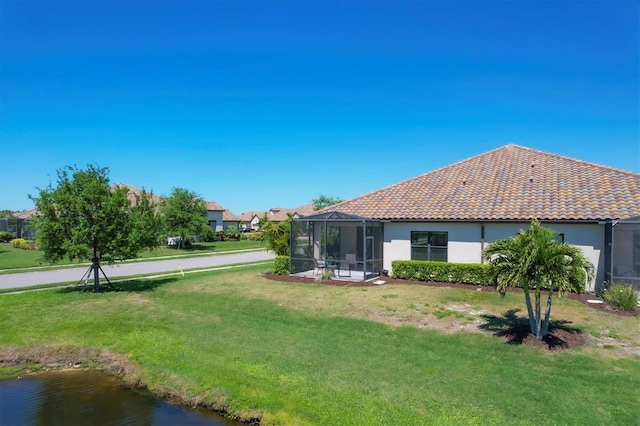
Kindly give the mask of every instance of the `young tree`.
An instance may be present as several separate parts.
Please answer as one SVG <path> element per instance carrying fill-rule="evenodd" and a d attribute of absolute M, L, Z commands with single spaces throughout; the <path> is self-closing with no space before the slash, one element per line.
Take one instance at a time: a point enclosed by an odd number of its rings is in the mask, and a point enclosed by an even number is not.
<path fill-rule="evenodd" d="M 95 292 L 100 290 L 99 271 L 107 278 L 100 265 L 104 263 L 111 264 L 119 260 L 135 258 L 142 249 L 157 247 L 162 226 L 159 216 L 151 200 L 153 195 L 144 191 L 139 195 L 135 195 L 135 203 L 128 198 L 128 189 L 123 187 L 111 187 L 107 176 L 109 168 L 101 168 L 90 164 L 85 171 L 69 166 L 57 171 L 58 182 L 55 188 L 50 184 L 44 189 L 38 188 L 39 196 L 29 196 L 34 202 L 39 214 L 33 219 L 39 246 L 44 252 L 43 259 L 52 264 L 66 257 L 70 260 L 90 260 L 92 264 L 89 275 L 93 272 Z"/>
<path fill-rule="evenodd" d="M 182 247 L 186 240 L 186 235 L 193 236 L 199 233 L 204 225 L 208 225 L 207 216 L 207 209 L 205 201 L 194 193 L 186 189 L 180 188 L 173 188 L 171 195 L 163 200 L 161 204 L 161 211 L 164 216 L 167 231 L 173 234 L 181 236 L 181 240 L 178 244 L 178 248 Z"/>
<path fill-rule="evenodd" d="M 328 196 L 321 194 L 317 199 L 313 199 L 312 201 L 314 210 L 316 211 L 332 205 L 337 204 L 343 201 L 342 199 Z"/>
<path fill-rule="evenodd" d="M 513 238 L 494 241 L 486 247 L 483 256 L 490 264 L 490 274 L 498 291 L 504 297 L 507 286 L 521 286 L 524 290 L 531 332 L 539 340 L 547 335 L 550 317 L 553 291 L 558 291 L 560 295 L 572 291 L 580 293 L 585 289 L 586 281 L 594 279 L 594 266 L 582 253 L 580 249 L 570 244 L 558 243 L 554 232 L 534 220 L 526 230 L 522 230 Z M 548 296 L 544 320 L 541 315 L 541 290 L 548 290 Z M 530 290 L 534 290 L 535 310 L 531 303 Z"/>

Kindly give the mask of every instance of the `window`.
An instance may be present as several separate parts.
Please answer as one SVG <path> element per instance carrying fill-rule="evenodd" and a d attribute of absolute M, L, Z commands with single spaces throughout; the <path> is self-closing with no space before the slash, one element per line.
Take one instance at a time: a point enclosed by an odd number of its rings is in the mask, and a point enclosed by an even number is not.
<path fill-rule="evenodd" d="M 447 261 L 448 233 L 444 232 L 412 231 L 411 234 L 411 260 L 420 260 Z"/>

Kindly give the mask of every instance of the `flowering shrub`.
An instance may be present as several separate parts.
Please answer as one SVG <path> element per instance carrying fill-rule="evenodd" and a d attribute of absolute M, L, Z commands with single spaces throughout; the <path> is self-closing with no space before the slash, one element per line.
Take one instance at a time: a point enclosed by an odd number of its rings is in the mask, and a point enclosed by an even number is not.
<path fill-rule="evenodd" d="M 17 239 L 13 239 L 11 242 L 13 248 L 23 248 L 21 247 L 25 242 L 26 244 L 26 240 L 22 238 L 15 238 Z"/>
<path fill-rule="evenodd" d="M 18 238 L 11 241 L 12 247 L 21 249 L 26 250 L 34 250 L 38 247 L 36 247 L 36 242 L 33 240 L 26 240 L 22 238 Z"/>

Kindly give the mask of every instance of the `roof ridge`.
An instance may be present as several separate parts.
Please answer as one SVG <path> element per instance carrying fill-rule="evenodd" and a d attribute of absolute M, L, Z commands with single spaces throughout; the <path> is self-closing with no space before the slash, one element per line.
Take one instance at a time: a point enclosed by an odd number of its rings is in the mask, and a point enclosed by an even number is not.
<path fill-rule="evenodd" d="M 514 144 L 509 144 L 502 148 L 512 147 L 537 153 L 545 156 L 558 158 L 561 159 L 584 164 L 586 165 L 593 166 L 603 169 L 620 172 L 628 174 L 640 176 L 640 173 L 633 172 L 631 171 L 618 168 L 597 163 L 579 159 L 572 157 L 567 156 L 548 152 L 532 148 L 522 146 Z M 490 151 L 485 154 L 487 154 L 492 151 Z"/>
<path fill-rule="evenodd" d="M 332 209 L 336 210 L 340 205 L 348 202 L 351 203 L 357 200 L 368 196 L 372 194 L 386 190 L 405 183 L 411 181 L 421 178 L 427 175 L 435 173 L 444 169 L 452 167 L 488 154 L 500 150 L 511 147 L 520 147 L 517 145 L 511 143 L 506 145 L 478 154 L 438 168 L 404 180 L 391 184 L 356 197 L 328 207 L 319 211 L 322 212 L 326 209 Z"/>

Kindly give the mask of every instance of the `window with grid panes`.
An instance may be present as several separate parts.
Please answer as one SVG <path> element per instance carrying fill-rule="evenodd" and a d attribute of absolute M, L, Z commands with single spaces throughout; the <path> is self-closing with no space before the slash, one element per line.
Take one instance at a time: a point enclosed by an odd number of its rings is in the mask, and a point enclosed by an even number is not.
<path fill-rule="evenodd" d="M 420 260 L 447 261 L 448 257 L 447 253 L 448 249 L 448 232 L 421 231 L 411 231 L 411 260 Z"/>

